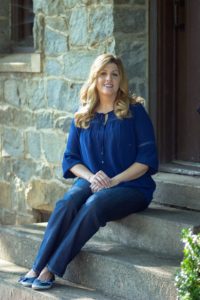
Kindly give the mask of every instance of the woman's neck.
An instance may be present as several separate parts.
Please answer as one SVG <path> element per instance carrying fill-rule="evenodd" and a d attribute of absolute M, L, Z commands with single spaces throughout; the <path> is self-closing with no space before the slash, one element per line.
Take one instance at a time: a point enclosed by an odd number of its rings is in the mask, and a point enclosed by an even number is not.
<path fill-rule="evenodd" d="M 113 110 L 114 108 L 114 100 L 106 98 L 102 99 L 100 99 L 98 106 L 96 108 L 96 112 L 99 112 L 106 113 Z"/>

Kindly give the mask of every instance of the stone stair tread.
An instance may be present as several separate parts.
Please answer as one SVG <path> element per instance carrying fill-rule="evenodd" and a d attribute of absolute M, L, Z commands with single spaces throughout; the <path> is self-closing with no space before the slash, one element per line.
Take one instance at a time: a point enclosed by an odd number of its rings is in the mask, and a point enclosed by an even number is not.
<path fill-rule="evenodd" d="M 175 184 L 179 184 L 183 186 L 187 186 L 186 185 L 194 187 L 199 187 L 200 189 L 200 183 L 199 176 L 182 175 L 178 174 L 162 172 L 159 172 L 153 176 L 154 180 L 157 180 L 162 181 L 167 183 L 168 182 Z"/>
<path fill-rule="evenodd" d="M 140 213 L 130 215 L 126 218 L 114 222 L 110 222 L 104 227 L 99 230 L 96 235 L 98 237 L 109 241 L 111 240 L 131 247 L 149 250 L 166 255 L 177 256 L 181 257 L 182 255 L 183 245 L 181 241 L 181 230 L 184 228 L 190 228 L 196 231 L 200 231 L 200 213 L 198 212 L 164 206 L 152 203 L 148 209 Z M 26 238 L 30 237 L 40 242 L 47 223 L 38 223 L 36 224 L 9 226 L 2 228 L 2 230 L 8 233 L 14 234 L 17 236 L 26 236 Z"/>
<path fill-rule="evenodd" d="M 176 271 L 180 264 L 179 259 L 165 256 L 156 254 L 145 250 L 129 247 L 120 244 L 115 242 L 108 242 L 96 237 L 95 237 L 88 241 L 82 251 L 86 251 L 94 255 L 104 256 L 107 259 L 112 260 L 119 261 L 124 264 L 131 265 L 139 269 L 144 269 L 150 272 L 157 274 L 162 274 L 162 276 L 170 277 Z"/>
<path fill-rule="evenodd" d="M 193 176 L 176 174 L 170 173 L 160 172 L 153 176 L 157 184 L 157 187 L 155 192 L 153 202 L 162 204 L 171 205 L 177 207 L 188 208 L 200 212 L 200 176 Z"/>
<path fill-rule="evenodd" d="M 163 206 L 152 203 L 148 209 L 142 212 L 128 216 L 128 217 L 118 221 L 108 223 L 106 227 L 101 228 L 96 235 L 107 240 L 111 238 L 114 241 L 133 247 L 150 250 L 153 252 L 161 253 L 165 255 L 177 256 L 181 257 L 182 255 L 183 245 L 181 241 L 181 232 L 183 228 L 190 228 L 196 232 L 200 232 L 200 212 L 188 211 L 183 209 L 179 209 L 166 206 Z"/>
<path fill-rule="evenodd" d="M 180 265 L 179 259 L 172 258 L 154 254 L 148 251 L 125 246 L 114 242 L 110 242 L 94 237 L 85 245 L 80 254 L 68 267 L 64 277 L 73 281 L 83 283 L 93 288 L 98 281 L 98 289 L 108 291 L 112 290 L 114 296 L 132 300 L 132 299 L 139 300 L 155 300 L 159 299 L 166 300 L 172 300 L 176 299 L 176 290 L 174 286 L 174 277 Z M 77 276 L 77 267 L 80 270 Z M 85 271 L 88 275 L 85 275 Z"/>
<path fill-rule="evenodd" d="M 174 284 L 174 277 L 180 263 L 179 259 L 169 257 L 152 253 L 146 250 L 136 249 L 115 242 L 107 241 L 94 236 L 85 246 L 80 253 L 68 266 L 64 275 L 64 279 L 101 291 L 107 294 L 112 298 L 119 297 L 119 299 L 126 299 L 145 300 L 161 300 L 174 300 L 176 295 Z M 36 250 L 42 237 L 37 236 L 33 233 L 22 232 L 17 232 L 10 228 L 2 237 L 0 247 L 0 257 L 4 259 L 12 261 L 17 264 L 25 266 L 29 268 L 36 254 Z M 18 229 L 24 226 L 16 226 Z M 0 231 L 2 233 L 3 227 Z M 40 231 L 42 226 L 40 225 Z"/>
<path fill-rule="evenodd" d="M 151 203 L 151 204 L 148 209 L 138 214 L 138 215 L 142 215 L 160 219 L 170 221 L 168 222 L 183 223 L 196 227 L 200 226 L 200 212 L 178 208 Z"/>
<path fill-rule="evenodd" d="M 29 288 L 22 287 L 17 281 L 21 275 L 26 273 L 27 269 L 23 267 L 17 266 L 16 264 L 0 259 L 0 299 L 8 300 L 48 300 L 55 300 L 59 299 L 66 300 L 111 300 L 111 298 L 105 295 L 103 295 L 93 289 L 58 278 L 57 278 L 54 286 L 51 290 L 47 291 L 34 291 L 33 289 Z M 112 298 L 113 300 L 117 298 Z"/>
<path fill-rule="evenodd" d="M 148 217 L 157 219 L 161 219 L 168 222 L 181 223 L 189 226 L 191 225 L 195 227 L 200 227 L 200 212 L 178 208 L 151 203 L 151 205 L 145 211 L 135 214 L 133 214 L 122 220 L 126 220 L 129 219 L 129 222 L 136 217 L 144 218 L 144 219 Z M 37 223 L 22 225 L 10 226 L 11 230 L 13 227 L 18 232 L 23 232 L 32 233 L 36 234 L 41 235 L 41 232 L 43 232 L 45 228 L 47 223 L 43 222 L 45 223 Z M 119 221 L 114 221 L 117 222 L 121 222 L 121 220 Z"/>

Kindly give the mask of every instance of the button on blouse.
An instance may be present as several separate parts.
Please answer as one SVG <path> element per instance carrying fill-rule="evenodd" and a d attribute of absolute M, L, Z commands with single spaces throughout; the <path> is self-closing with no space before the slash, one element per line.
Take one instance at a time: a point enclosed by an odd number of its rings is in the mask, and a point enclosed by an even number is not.
<path fill-rule="evenodd" d="M 151 200 L 153 192 L 155 189 L 155 183 L 151 176 L 157 172 L 158 166 L 158 159 L 153 127 L 150 119 L 142 104 L 129 105 L 132 116 L 127 118 L 121 119 L 117 118 L 113 110 L 106 115 L 102 113 L 96 113 L 94 117 L 90 122 L 89 128 L 85 129 L 76 127 L 74 121 L 72 121 L 66 148 L 64 154 L 62 166 L 64 178 L 72 178 L 76 176 L 69 170 L 78 163 L 85 165 L 93 174 L 102 169 L 109 177 L 113 177 L 122 172 L 136 162 L 148 165 L 149 169 L 144 175 L 137 179 L 125 182 L 119 184 L 119 186 L 125 186 L 138 188 L 146 197 L 147 200 Z"/>

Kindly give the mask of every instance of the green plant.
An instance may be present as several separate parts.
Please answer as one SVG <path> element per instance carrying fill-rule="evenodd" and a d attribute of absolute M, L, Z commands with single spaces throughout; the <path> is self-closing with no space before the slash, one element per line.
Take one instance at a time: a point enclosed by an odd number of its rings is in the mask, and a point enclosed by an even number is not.
<path fill-rule="evenodd" d="M 184 255 L 182 263 L 181 261 L 181 266 L 175 278 L 175 284 L 177 288 L 178 294 L 178 299 L 183 300 L 200 300 L 200 234 L 193 234 L 190 229 L 182 229 L 182 240 L 184 244 Z"/>

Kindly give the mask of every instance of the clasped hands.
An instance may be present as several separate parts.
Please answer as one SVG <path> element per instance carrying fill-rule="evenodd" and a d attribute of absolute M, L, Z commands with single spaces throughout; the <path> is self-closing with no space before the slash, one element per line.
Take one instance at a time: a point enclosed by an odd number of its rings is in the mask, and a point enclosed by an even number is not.
<path fill-rule="evenodd" d="M 107 176 L 104 172 L 100 170 L 95 174 L 91 176 L 90 175 L 89 182 L 91 183 L 90 187 L 93 193 L 97 192 L 103 189 L 112 187 L 118 184 L 118 183 L 115 177 L 111 178 Z"/>

